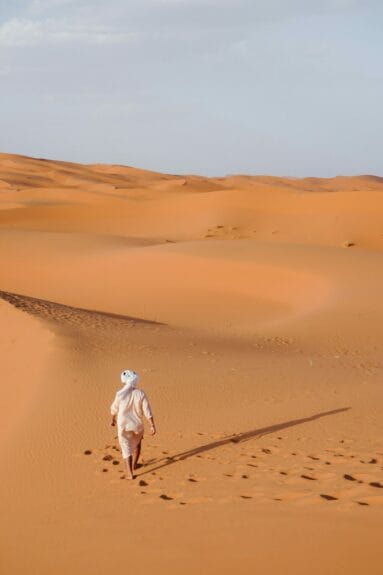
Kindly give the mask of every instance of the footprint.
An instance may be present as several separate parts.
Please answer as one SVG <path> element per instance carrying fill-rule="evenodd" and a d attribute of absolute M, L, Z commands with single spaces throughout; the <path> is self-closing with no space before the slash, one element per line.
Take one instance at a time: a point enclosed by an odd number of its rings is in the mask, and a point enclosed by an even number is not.
<path fill-rule="evenodd" d="M 188 478 L 188 481 L 191 482 L 198 482 L 196 479 L 192 478 Z"/>
<path fill-rule="evenodd" d="M 108 472 L 108 469 L 104 468 L 103 467 L 102 472 L 106 473 L 104 472 Z"/>
<path fill-rule="evenodd" d="M 366 502 L 356 501 L 357 504 L 363 506 L 367 506 L 370 504 Z"/>
<path fill-rule="evenodd" d="M 377 463 L 377 459 L 375 458 L 373 458 L 367 463 L 371 464 L 375 464 Z"/>
<path fill-rule="evenodd" d="M 338 500 L 338 498 L 330 495 L 324 494 L 320 494 L 320 498 L 321 497 L 324 499 L 329 501 Z"/>
<path fill-rule="evenodd" d="M 142 487 L 147 486 L 148 486 L 148 483 L 146 481 L 142 480 L 139 481 L 139 486 L 144 486 Z"/>
<path fill-rule="evenodd" d="M 117 460 L 113 460 L 112 464 L 113 462 L 113 465 L 118 465 L 121 463 Z"/>
<path fill-rule="evenodd" d="M 169 500 L 173 500 L 174 498 L 171 497 L 166 495 L 167 494 L 161 494 L 159 497 L 164 500 L 169 501 Z"/>
<path fill-rule="evenodd" d="M 383 484 L 382 484 L 379 482 L 370 482 L 369 485 L 377 488 L 383 488 Z"/>
<path fill-rule="evenodd" d="M 105 461 L 111 461 L 113 460 L 113 456 L 108 454 L 104 456 L 103 459 Z"/>
<path fill-rule="evenodd" d="M 85 450 L 84 453 L 85 455 L 89 455 L 92 454 L 92 451 L 90 450 Z"/>
<path fill-rule="evenodd" d="M 317 480 L 317 478 L 302 474 L 301 477 L 302 478 L 309 480 Z"/>
<path fill-rule="evenodd" d="M 351 481 L 356 481 L 356 477 L 355 479 L 352 475 L 346 474 L 343 475 L 344 479 Z"/>
<path fill-rule="evenodd" d="M 282 475 L 288 475 L 287 472 L 283 471 L 278 472 Z"/>
<path fill-rule="evenodd" d="M 241 495 L 239 496 L 243 499 L 252 499 L 252 497 L 251 496 Z"/>
<path fill-rule="evenodd" d="M 309 458 L 313 460 L 319 461 L 320 459 L 320 458 L 315 456 L 309 455 L 308 456 Z"/>
<path fill-rule="evenodd" d="M 245 475 L 245 474 L 241 476 L 241 478 L 246 479 L 248 479 L 248 475 Z"/>
<path fill-rule="evenodd" d="M 263 447 L 262 452 L 264 452 L 266 454 L 270 454 L 272 453 L 270 449 L 264 448 Z"/>

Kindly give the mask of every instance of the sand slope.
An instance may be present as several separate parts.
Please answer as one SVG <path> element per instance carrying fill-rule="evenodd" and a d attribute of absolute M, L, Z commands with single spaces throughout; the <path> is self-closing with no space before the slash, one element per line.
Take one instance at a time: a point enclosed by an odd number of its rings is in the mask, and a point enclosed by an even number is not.
<path fill-rule="evenodd" d="M 0 350 L 3 376 L 0 403 L 2 412 L 1 557 L 4 574 L 99 573 L 127 566 L 139 573 L 255 573 L 380 573 L 382 556 L 380 528 L 383 508 L 382 393 L 383 179 L 371 176 L 327 180 L 237 176 L 212 179 L 158 174 L 121 166 L 81 165 L 2 154 L 0 158 Z M 127 366 L 140 371 L 158 422 L 158 436 L 144 439 L 144 464 L 134 485 L 125 481 L 113 428 L 109 427 L 108 409 L 119 382 L 119 371 Z"/>

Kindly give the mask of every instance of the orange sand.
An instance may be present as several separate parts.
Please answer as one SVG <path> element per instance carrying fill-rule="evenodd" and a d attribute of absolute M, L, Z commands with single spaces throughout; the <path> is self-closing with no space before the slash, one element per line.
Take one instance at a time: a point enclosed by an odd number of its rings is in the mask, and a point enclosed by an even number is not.
<path fill-rule="evenodd" d="M 380 574 L 382 561 L 381 526 L 383 516 L 382 367 L 383 306 L 383 179 L 371 176 L 327 179 L 292 179 L 240 176 L 221 178 L 164 175 L 121 166 L 82 165 L 0 154 L 0 267 L 1 451 L 1 574 L 100 575 L 115 569 L 140 574 L 229 574 L 280 573 L 300 575 Z M 158 436 L 144 439 L 143 465 L 134 484 L 122 480 L 122 464 L 102 460 L 109 453 L 119 461 L 114 429 L 109 426 L 109 409 L 123 368 L 139 370 L 157 420 Z"/>

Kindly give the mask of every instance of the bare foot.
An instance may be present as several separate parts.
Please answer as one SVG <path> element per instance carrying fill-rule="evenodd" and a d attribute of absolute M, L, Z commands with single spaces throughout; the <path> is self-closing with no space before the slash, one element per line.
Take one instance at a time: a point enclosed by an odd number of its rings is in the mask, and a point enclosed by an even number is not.
<path fill-rule="evenodd" d="M 131 474 L 127 474 L 126 477 L 127 480 L 133 480 L 135 479 L 135 475 Z"/>

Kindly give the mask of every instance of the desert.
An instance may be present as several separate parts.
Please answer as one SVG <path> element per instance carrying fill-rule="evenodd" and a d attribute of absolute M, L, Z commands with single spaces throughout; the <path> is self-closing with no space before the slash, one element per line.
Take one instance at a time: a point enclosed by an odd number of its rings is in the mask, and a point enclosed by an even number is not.
<path fill-rule="evenodd" d="M 128 570 L 140 574 L 217 573 L 380 574 L 383 556 L 381 541 L 383 490 L 382 397 L 383 179 L 376 176 L 321 178 L 291 178 L 239 175 L 220 178 L 157 173 L 120 165 L 74 163 L 2 153 L 0 159 L 1 465 L 1 573 L 101 575 L 109 570 Z M 120 385 L 119 374 L 125 368 L 138 370 L 156 417 L 157 435 L 144 437 L 142 463 L 135 480 L 126 482 L 116 433 L 109 423 L 111 402 Z"/>

